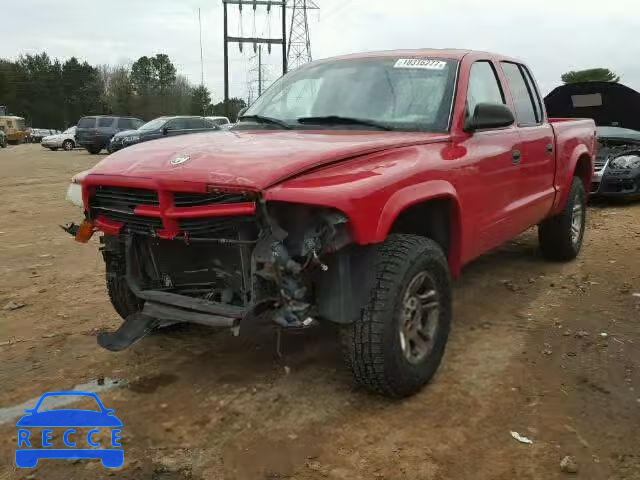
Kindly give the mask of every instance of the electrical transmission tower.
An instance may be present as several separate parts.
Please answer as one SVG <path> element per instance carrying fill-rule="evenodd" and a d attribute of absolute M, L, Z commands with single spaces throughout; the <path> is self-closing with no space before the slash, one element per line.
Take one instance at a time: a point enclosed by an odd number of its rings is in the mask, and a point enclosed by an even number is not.
<path fill-rule="evenodd" d="M 264 90 L 265 83 L 268 83 L 266 67 L 262 60 L 262 45 L 257 45 L 257 54 L 250 58 L 251 67 L 248 71 L 247 91 L 248 95 L 247 104 L 250 105 L 261 95 Z"/>
<path fill-rule="evenodd" d="M 289 0 L 294 4 L 288 7 L 292 9 L 292 15 L 287 52 L 287 63 L 291 69 L 296 68 L 312 60 L 307 11 L 319 9 L 314 0 Z"/>

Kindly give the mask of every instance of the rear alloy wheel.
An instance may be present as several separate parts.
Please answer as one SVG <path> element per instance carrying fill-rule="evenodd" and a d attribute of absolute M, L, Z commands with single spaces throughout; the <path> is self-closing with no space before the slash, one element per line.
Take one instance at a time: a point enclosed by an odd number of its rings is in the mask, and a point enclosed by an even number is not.
<path fill-rule="evenodd" d="M 446 258 L 440 246 L 430 239 L 414 235 L 394 234 L 378 247 L 375 269 L 371 273 L 375 278 L 369 301 L 362 310 L 361 316 L 352 324 L 344 327 L 342 334 L 345 357 L 357 383 L 371 391 L 391 397 L 403 397 L 416 393 L 431 380 L 441 362 L 450 329 L 451 315 L 451 281 Z"/>
<path fill-rule="evenodd" d="M 75 146 L 73 141 L 71 140 L 65 140 L 62 144 L 62 146 L 63 150 L 68 151 L 69 151 L 73 150 L 74 146 Z"/>
<path fill-rule="evenodd" d="M 586 194 L 582 180 L 578 177 L 574 177 L 565 207 L 559 214 L 546 220 L 538 226 L 539 242 L 543 255 L 552 260 L 565 261 L 575 259 L 580 251 L 583 243 L 586 223 Z"/>

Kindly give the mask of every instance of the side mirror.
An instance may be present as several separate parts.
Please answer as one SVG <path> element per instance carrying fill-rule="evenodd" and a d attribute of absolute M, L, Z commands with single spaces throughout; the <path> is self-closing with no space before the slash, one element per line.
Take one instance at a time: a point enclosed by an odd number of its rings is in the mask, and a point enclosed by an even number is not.
<path fill-rule="evenodd" d="M 167 135 L 169 131 L 169 128 L 165 126 L 165 127 L 162 128 L 162 133 L 163 135 Z"/>
<path fill-rule="evenodd" d="M 240 109 L 237 116 L 238 118 L 244 115 L 248 109 L 248 107 L 242 107 L 244 108 Z"/>
<path fill-rule="evenodd" d="M 501 128 L 510 126 L 516 121 L 513 113 L 508 106 L 503 104 L 483 103 L 478 103 L 472 116 L 465 122 L 464 131 L 471 132 L 482 129 Z"/>

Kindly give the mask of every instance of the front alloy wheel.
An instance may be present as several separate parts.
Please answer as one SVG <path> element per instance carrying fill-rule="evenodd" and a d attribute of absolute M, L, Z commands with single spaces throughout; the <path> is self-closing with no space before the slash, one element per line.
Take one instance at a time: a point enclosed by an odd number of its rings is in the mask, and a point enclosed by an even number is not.
<path fill-rule="evenodd" d="M 441 361 L 449 333 L 451 317 L 451 283 L 447 260 L 440 246 L 430 239 L 414 235 L 393 234 L 382 244 L 376 247 L 376 260 L 371 272 L 373 286 L 370 291 L 370 300 L 363 307 L 360 316 L 351 324 L 344 327 L 342 334 L 345 359 L 357 383 L 371 391 L 392 397 L 404 397 L 418 392 L 434 375 Z"/>
<path fill-rule="evenodd" d="M 438 295 L 432 275 L 424 271 L 414 276 L 408 286 L 403 299 L 403 305 L 402 320 L 399 324 L 400 345 L 407 361 L 413 364 L 418 364 L 431 352 L 433 348 L 439 322 L 439 312 L 440 314 Z"/>

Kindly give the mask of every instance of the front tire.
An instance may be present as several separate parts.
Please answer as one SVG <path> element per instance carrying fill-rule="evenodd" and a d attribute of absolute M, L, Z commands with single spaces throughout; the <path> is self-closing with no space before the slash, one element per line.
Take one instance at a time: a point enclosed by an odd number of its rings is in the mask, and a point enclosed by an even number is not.
<path fill-rule="evenodd" d="M 69 151 L 73 150 L 74 146 L 75 146 L 73 141 L 71 140 L 65 140 L 62 145 L 63 150 L 68 151 Z"/>
<path fill-rule="evenodd" d="M 100 147 L 87 147 L 87 150 L 90 154 L 95 155 L 99 154 L 101 152 L 102 148 Z"/>
<path fill-rule="evenodd" d="M 538 228 L 539 243 L 543 255 L 549 259 L 559 261 L 566 261 L 575 259 L 579 253 L 583 244 L 586 221 L 586 195 L 583 182 L 579 177 L 574 177 L 565 206 L 559 214 L 543 221 Z"/>
<path fill-rule="evenodd" d="M 403 397 L 416 393 L 431 380 L 441 361 L 449 334 L 452 313 L 451 302 L 451 283 L 447 260 L 440 246 L 432 240 L 415 235 L 393 234 L 377 248 L 374 274 L 375 278 L 369 301 L 356 321 L 342 330 L 342 337 L 346 362 L 352 372 L 357 383 L 370 391 L 392 397 Z"/>
<path fill-rule="evenodd" d="M 126 280 L 126 267 L 124 253 L 124 247 L 116 240 L 103 238 L 102 242 L 105 246 L 103 253 L 105 264 L 107 289 L 110 301 L 116 311 L 121 318 L 125 319 L 132 314 L 141 312 L 144 305 L 144 301 L 135 296 L 129 287 Z"/>

